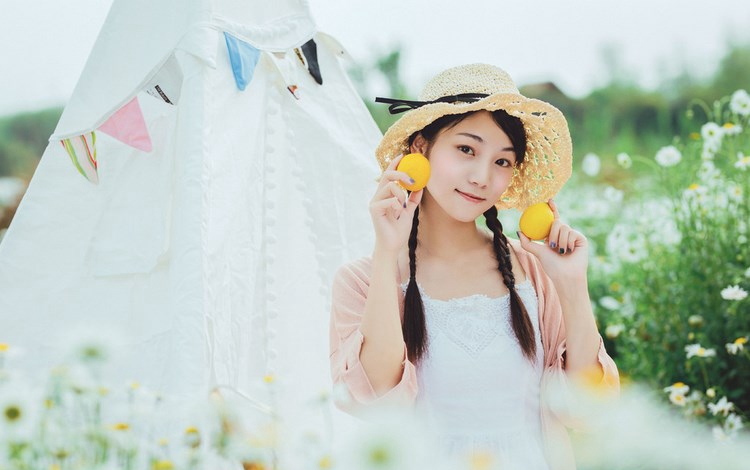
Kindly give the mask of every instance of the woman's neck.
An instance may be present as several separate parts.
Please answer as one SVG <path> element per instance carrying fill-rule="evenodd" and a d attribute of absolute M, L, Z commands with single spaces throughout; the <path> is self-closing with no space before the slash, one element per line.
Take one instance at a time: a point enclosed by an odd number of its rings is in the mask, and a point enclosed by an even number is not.
<path fill-rule="evenodd" d="M 418 234 L 419 246 L 427 256 L 447 261 L 453 261 L 465 258 L 466 254 L 482 249 L 486 249 L 488 239 L 476 225 L 475 221 L 465 222 L 459 221 L 450 216 L 433 200 L 426 193 L 419 207 L 419 221 Z"/>

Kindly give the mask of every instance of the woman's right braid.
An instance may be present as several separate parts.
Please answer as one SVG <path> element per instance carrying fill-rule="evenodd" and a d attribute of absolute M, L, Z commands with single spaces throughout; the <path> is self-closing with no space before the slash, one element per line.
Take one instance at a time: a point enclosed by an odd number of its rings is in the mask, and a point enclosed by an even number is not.
<path fill-rule="evenodd" d="M 515 277 L 512 270 L 512 261 L 509 243 L 502 230 L 502 225 L 497 217 L 497 208 L 493 206 L 484 213 L 487 225 L 493 233 L 493 246 L 498 262 L 501 275 L 505 284 L 509 291 L 512 327 L 525 355 L 530 360 L 534 360 L 536 353 L 536 346 L 533 327 L 523 302 L 515 287 Z"/>
<path fill-rule="evenodd" d="M 427 334 L 423 303 L 416 279 L 416 257 L 417 237 L 419 221 L 419 206 L 414 211 L 412 228 L 408 242 L 410 275 L 408 284 L 404 300 L 404 320 L 402 326 L 402 331 L 407 349 L 407 353 L 410 360 L 414 362 L 419 362 L 426 352 L 427 348 Z"/>

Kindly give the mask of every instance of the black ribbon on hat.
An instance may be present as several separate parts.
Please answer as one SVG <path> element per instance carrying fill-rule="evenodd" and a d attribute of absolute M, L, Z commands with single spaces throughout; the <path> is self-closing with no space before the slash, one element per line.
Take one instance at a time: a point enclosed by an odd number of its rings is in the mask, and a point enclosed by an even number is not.
<path fill-rule="evenodd" d="M 429 104 L 442 102 L 451 103 L 459 101 L 468 103 L 477 101 L 490 95 L 487 94 L 476 93 L 465 93 L 461 94 L 444 96 L 430 101 L 414 101 L 381 97 L 376 97 L 374 102 L 390 104 L 388 109 L 390 114 L 397 114 Z"/>

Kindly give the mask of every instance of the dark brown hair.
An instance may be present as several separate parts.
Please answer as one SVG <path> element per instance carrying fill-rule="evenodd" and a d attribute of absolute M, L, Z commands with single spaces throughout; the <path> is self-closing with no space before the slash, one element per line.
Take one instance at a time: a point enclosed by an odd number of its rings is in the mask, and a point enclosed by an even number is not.
<path fill-rule="evenodd" d="M 509 243 L 503 232 L 502 224 L 498 219 L 497 209 L 493 204 L 484 214 L 487 226 L 493 232 L 493 247 L 503 281 L 509 292 L 512 327 L 524 354 L 529 360 L 533 360 L 536 354 L 536 346 L 531 322 L 522 300 L 516 290 Z M 419 220 L 419 207 L 414 214 L 411 233 L 408 241 L 410 276 L 404 299 L 404 318 L 402 330 L 410 361 L 419 362 L 427 352 L 427 336 L 423 304 L 416 280 L 416 251 Z M 510 115 L 503 110 L 492 111 L 493 119 L 508 136 L 513 146 L 516 157 L 516 165 L 522 163 L 526 152 L 527 140 L 523 124 L 519 118 Z M 410 147 L 419 132 L 426 139 L 429 152 L 437 136 L 442 130 L 452 128 L 472 113 L 443 116 L 410 137 L 408 142 Z"/>

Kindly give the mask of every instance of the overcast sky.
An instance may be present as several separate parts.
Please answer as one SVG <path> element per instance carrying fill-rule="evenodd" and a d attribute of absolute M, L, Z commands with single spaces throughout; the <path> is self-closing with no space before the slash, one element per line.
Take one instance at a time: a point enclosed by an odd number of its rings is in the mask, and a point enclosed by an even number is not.
<path fill-rule="evenodd" d="M 369 63 L 376 53 L 387 51 L 396 44 L 402 44 L 405 52 L 405 76 L 412 90 L 418 91 L 422 83 L 441 69 L 462 63 L 489 62 L 505 68 L 520 85 L 540 81 L 554 81 L 567 93 L 578 97 L 607 79 L 600 53 L 605 46 L 614 45 L 621 50 L 623 66 L 646 86 L 653 86 L 661 76 L 674 74 L 684 66 L 705 76 L 714 70 L 729 40 L 750 42 L 750 2 L 746 0 L 721 0 L 716 2 L 664 0 L 595 1 L 576 0 L 506 1 L 500 0 L 420 1 L 398 0 L 311 0 L 313 14 L 321 30 L 333 35 L 361 62 Z M 65 103 L 73 89 L 108 10 L 112 0 L 4 0 L 0 24 L 0 115 Z"/>

